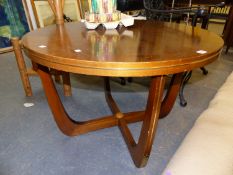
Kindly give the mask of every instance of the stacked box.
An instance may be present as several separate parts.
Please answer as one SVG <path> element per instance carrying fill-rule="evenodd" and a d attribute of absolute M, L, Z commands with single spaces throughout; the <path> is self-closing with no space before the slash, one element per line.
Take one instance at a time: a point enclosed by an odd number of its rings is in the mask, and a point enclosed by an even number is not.
<path fill-rule="evenodd" d="M 108 22 L 119 21 L 121 18 L 121 12 L 117 11 L 116 4 L 116 0 L 88 0 L 89 10 L 90 11 L 85 13 L 85 18 L 88 22 L 103 23 Z"/>

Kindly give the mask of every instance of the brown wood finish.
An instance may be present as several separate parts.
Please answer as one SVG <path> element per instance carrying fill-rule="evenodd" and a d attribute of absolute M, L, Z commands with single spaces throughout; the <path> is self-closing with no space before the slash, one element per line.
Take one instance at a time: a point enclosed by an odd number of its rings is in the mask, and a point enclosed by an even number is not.
<path fill-rule="evenodd" d="M 139 138 L 138 143 L 136 144 L 124 118 L 120 118 L 119 121 L 119 126 L 123 136 L 131 154 L 132 158 L 134 162 L 137 167 L 144 167 L 148 161 L 151 150 L 158 121 L 160 113 L 160 108 L 162 99 L 165 80 L 165 76 L 158 76 L 152 78 L 151 84 L 149 92 L 147 104 L 143 121 L 141 132 Z"/>
<path fill-rule="evenodd" d="M 69 116 L 65 110 L 63 105 L 59 97 L 52 79 L 49 71 L 47 67 L 42 66 L 38 66 L 38 74 L 40 75 L 47 99 L 49 104 L 55 120 L 60 130 L 66 135 L 70 136 L 74 136 L 101 129 L 118 125 L 118 120 L 116 117 L 112 116 L 107 116 L 96 119 L 83 122 L 80 122 L 72 120 Z M 140 111 L 138 112 L 134 112 L 126 114 L 125 113 L 125 118 L 127 122 L 134 122 L 141 121 L 143 117 L 144 111 Z"/>
<path fill-rule="evenodd" d="M 62 72 L 61 75 L 62 75 L 63 83 L 63 91 L 65 96 L 71 96 L 71 87 L 70 76 L 68 72 Z"/>
<path fill-rule="evenodd" d="M 64 25 L 57 26 L 55 25 L 51 26 L 31 32 L 23 37 L 23 44 L 29 57 L 34 61 L 38 63 L 59 70 L 68 71 L 75 73 L 80 73 L 89 75 L 122 77 L 139 76 L 149 76 L 165 74 L 172 74 L 193 69 L 210 63 L 216 59 L 221 51 L 223 41 L 217 36 L 209 31 L 205 31 L 199 28 L 193 28 L 189 26 L 165 23 L 153 21 L 136 21 L 134 27 L 129 27 L 121 33 L 108 34 L 109 32 L 93 31 L 86 30 L 84 23 L 79 22 L 75 23 L 68 23 Z M 104 38 L 110 40 L 115 37 L 117 40 L 108 41 L 113 47 L 117 52 L 110 52 L 98 59 L 99 50 L 94 50 L 94 46 L 96 46 L 98 38 Z M 207 54 L 199 54 L 195 52 L 199 50 L 206 50 Z M 48 48 L 41 49 L 37 46 L 44 45 Z M 77 53 L 73 50 L 78 49 L 82 52 Z M 96 43 L 92 43 L 91 37 Z"/>
<path fill-rule="evenodd" d="M 151 21 L 135 21 L 135 25 L 127 28 L 122 27 L 115 30 L 110 30 L 106 31 L 100 28 L 96 30 L 87 30 L 82 22 L 51 26 L 31 32 L 23 37 L 22 41 L 25 52 L 33 62 L 39 66 L 37 71 L 40 76 L 48 102 L 56 122 L 61 131 L 65 134 L 70 136 L 74 136 L 101 129 L 114 126 L 119 126 L 133 160 L 137 167 L 141 167 L 145 166 L 150 154 L 157 125 L 158 119 L 166 116 L 171 110 L 177 97 L 182 79 L 183 73 L 192 69 L 206 65 L 218 58 L 223 46 L 223 39 L 208 31 L 183 25 L 166 23 Z M 75 121 L 68 115 L 59 97 L 51 77 L 50 68 L 60 71 L 76 73 L 88 75 L 103 76 L 104 80 L 105 98 L 113 114 L 84 122 Z M 118 77 L 141 77 L 150 76 L 152 77 L 147 104 L 145 111 L 141 111 L 126 113 L 122 113 L 111 95 L 109 76 Z M 143 122 L 140 136 L 138 142 L 135 141 L 127 125 L 129 123 L 139 121 Z M 162 99 L 164 87 L 165 77 L 168 74 L 174 74 L 164 99 Z M 203 54 L 197 53 L 198 50 L 203 50 L 207 52 Z M 41 44 L 47 47 L 40 48 Z"/>
<path fill-rule="evenodd" d="M 165 97 L 164 98 L 162 102 L 160 114 L 160 118 L 163 118 L 167 116 L 170 112 L 175 102 L 177 96 L 179 92 L 180 87 L 183 79 L 183 73 L 177 73 L 179 74 L 174 74 L 172 78 L 169 86 Z"/>
<path fill-rule="evenodd" d="M 26 96 L 32 96 L 32 91 L 28 75 L 29 70 L 28 72 L 23 56 L 21 48 L 19 41 L 19 38 L 15 38 L 17 37 L 11 39 L 11 40 L 13 47 L 15 55 L 16 60 L 19 70 L 19 71 L 21 78 L 23 86 Z M 34 71 L 29 71 L 32 72 Z"/>

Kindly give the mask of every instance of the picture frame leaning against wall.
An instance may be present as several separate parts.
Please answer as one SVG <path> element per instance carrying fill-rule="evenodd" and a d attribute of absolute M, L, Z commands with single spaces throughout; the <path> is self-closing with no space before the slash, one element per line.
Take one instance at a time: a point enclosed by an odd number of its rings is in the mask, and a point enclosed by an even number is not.
<path fill-rule="evenodd" d="M 28 13 L 27 6 L 25 2 L 25 0 L 0 0 L 0 18 L 1 16 L 0 25 L 0 53 L 4 53 L 7 52 L 12 51 L 11 38 L 13 37 L 17 37 L 21 38 L 25 33 L 29 32 L 32 28 L 31 21 Z"/>

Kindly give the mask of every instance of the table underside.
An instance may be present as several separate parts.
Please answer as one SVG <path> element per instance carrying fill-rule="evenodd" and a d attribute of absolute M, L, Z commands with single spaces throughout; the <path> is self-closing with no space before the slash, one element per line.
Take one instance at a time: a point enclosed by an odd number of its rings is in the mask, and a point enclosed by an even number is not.
<path fill-rule="evenodd" d="M 172 78 L 168 89 L 164 98 L 163 97 L 164 88 L 166 76 L 165 75 L 155 76 L 151 78 L 151 80 L 147 102 L 146 107 L 144 111 L 139 111 L 127 113 L 122 113 L 113 98 L 111 94 L 110 82 L 108 77 L 104 77 L 104 85 L 105 97 L 108 104 L 113 114 L 114 115 L 101 117 L 97 119 L 90 120 L 83 122 L 75 121 L 70 117 L 66 111 L 58 94 L 50 74 L 49 68 L 41 65 L 38 65 L 37 71 L 41 79 L 43 86 L 50 108 L 52 112 L 57 125 L 63 134 L 70 136 L 75 136 L 97 130 L 111 127 L 118 126 L 127 145 L 132 158 L 134 162 L 137 167 L 143 167 L 145 166 L 150 155 L 151 150 L 153 142 L 157 127 L 158 119 L 167 116 L 171 110 L 174 104 L 182 82 L 183 78 L 183 73 L 174 74 Z M 136 142 L 131 133 L 127 125 L 128 123 L 132 123 L 142 121 L 142 126 L 139 138 L 137 142 Z"/>

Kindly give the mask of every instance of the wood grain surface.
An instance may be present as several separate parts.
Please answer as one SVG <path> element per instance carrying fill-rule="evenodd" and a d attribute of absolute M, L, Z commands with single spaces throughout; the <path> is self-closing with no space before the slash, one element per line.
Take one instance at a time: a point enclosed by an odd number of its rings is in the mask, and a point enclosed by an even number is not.
<path fill-rule="evenodd" d="M 219 55 L 223 46 L 223 40 L 215 34 L 197 27 L 193 27 L 174 23 L 168 23 L 152 21 L 135 21 L 134 25 L 130 27 L 120 27 L 116 30 L 105 30 L 101 27 L 97 30 L 87 30 L 83 22 L 69 23 L 62 25 L 54 25 L 28 33 L 23 37 L 22 42 L 25 52 L 33 61 L 42 65 L 64 71 L 89 75 L 125 77 L 132 76 L 150 76 L 176 73 L 189 70 L 206 65 L 215 60 Z M 207 51 L 204 54 L 196 53 L 200 50 Z M 47 46 L 40 49 L 41 45 Z"/>

